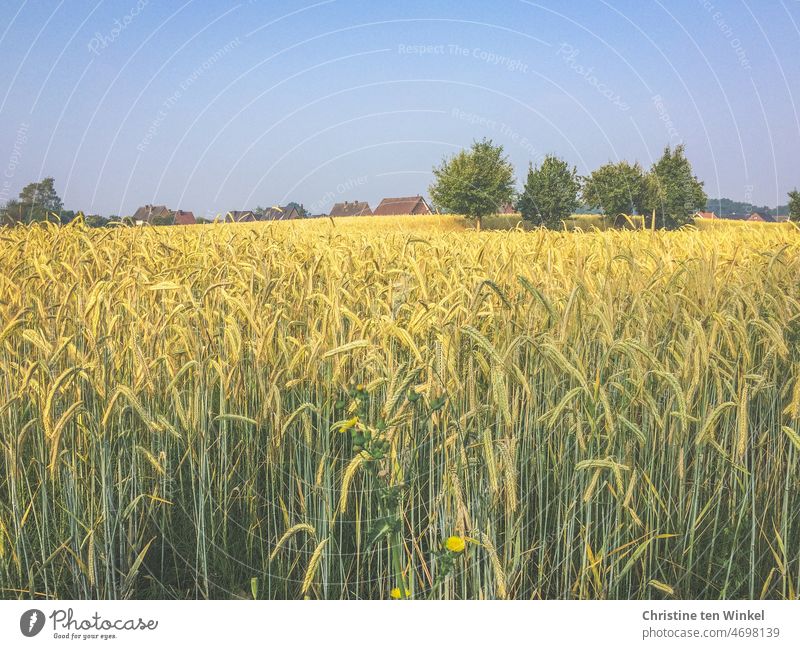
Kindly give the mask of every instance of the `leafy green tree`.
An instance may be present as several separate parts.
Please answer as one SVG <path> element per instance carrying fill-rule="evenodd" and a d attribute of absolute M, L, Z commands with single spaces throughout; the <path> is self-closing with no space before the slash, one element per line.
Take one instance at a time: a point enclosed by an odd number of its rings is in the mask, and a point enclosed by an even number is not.
<path fill-rule="evenodd" d="M 63 204 L 54 187 L 54 178 L 48 177 L 38 182 L 30 183 L 23 188 L 18 196 L 21 203 L 31 205 L 38 205 L 49 211 L 55 212 L 59 212 L 63 209 Z"/>
<path fill-rule="evenodd" d="M 499 208 L 504 204 L 512 201 L 514 194 L 514 169 L 503 152 L 503 147 L 493 145 L 490 139 L 473 142 L 470 150 L 463 150 L 449 159 L 445 159 L 440 166 L 433 170 L 435 179 L 429 190 L 431 198 L 435 205 L 444 211 L 461 214 L 476 220 L 478 229 L 480 229 L 482 218 L 498 212 Z"/>
<path fill-rule="evenodd" d="M 19 192 L 19 198 L 8 202 L 4 210 L 4 221 L 11 223 L 28 223 L 40 221 L 54 220 L 52 213 L 56 214 L 60 220 L 63 209 L 63 204 L 54 187 L 54 180 L 51 176 L 40 181 L 28 184 Z M 69 219 L 75 214 L 70 212 L 64 215 Z"/>
<path fill-rule="evenodd" d="M 655 211 L 656 227 L 661 228 L 674 229 L 692 222 L 695 213 L 706 206 L 708 200 L 701 181 L 694 176 L 690 162 L 686 158 L 683 145 L 679 145 L 673 151 L 669 146 L 665 148 L 662 158 L 653 165 L 648 176 L 648 211 Z"/>
<path fill-rule="evenodd" d="M 89 227 L 104 227 L 108 225 L 109 221 L 100 215 L 94 214 L 89 215 L 84 215 L 84 223 Z"/>
<path fill-rule="evenodd" d="M 165 226 L 174 225 L 175 217 L 175 213 L 171 211 L 168 215 L 164 216 L 155 216 L 150 220 L 150 225 L 155 226 Z"/>
<path fill-rule="evenodd" d="M 617 163 L 608 163 L 593 171 L 585 180 L 583 190 L 584 201 L 592 208 L 599 209 L 607 216 L 616 217 L 621 214 L 629 215 L 642 213 L 647 205 L 647 183 L 645 174 L 638 163 L 631 164 L 625 161 L 621 161 Z"/>
<path fill-rule="evenodd" d="M 26 212 L 24 207 L 17 200 L 13 199 L 7 202 L 0 211 L 0 225 L 12 225 L 25 222 L 24 220 Z"/>
<path fill-rule="evenodd" d="M 788 209 L 789 219 L 793 222 L 800 222 L 800 191 L 796 189 L 789 192 L 789 198 Z"/>
<path fill-rule="evenodd" d="M 71 211 L 59 210 L 57 213 L 47 209 L 41 205 L 26 203 L 16 199 L 11 199 L 4 207 L 0 216 L 0 223 L 8 225 L 25 224 L 47 221 L 57 223 L 68 223 L 74 218 L 75 214 Z"/>
<path fill-rule="evenodd" d="M 530 166 L 524 190 L 518 202 L 517 208 L 525 219 L 544 226 L 559 228 L 563 220 L 571 215 L 579 203 L 578 196 L 580 189 L 580 181 L 575 168 L 553 155 L 547 155 L 538 167 Z"/>

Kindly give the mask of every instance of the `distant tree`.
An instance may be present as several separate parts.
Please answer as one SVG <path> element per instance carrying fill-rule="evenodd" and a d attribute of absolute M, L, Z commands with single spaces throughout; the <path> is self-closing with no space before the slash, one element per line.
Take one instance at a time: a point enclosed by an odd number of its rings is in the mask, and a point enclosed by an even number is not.
<path fill-rule="evenodd" d="M 580 189 L 580 182 L 575 167 L 570 168 L 568 163 L 552 155 L 547 155 L 538 167 L 530 165 L 526 182 L 517 206 L 524 219 L 543 226 L 559 228 L 562 221 L 571 215 L 579 203 L 578 196 Z"/>
<path fill-rule="evenodd" d="M 0 222 L 7 225 L 24 224 L 47 221 L 57 223 L 66 223 L 74 218 L 74 212 L 70 211 L 64 211 L 54 212 L 47 209 L 40 205 L 23 202 L 17 199 L 11 199 L 4 207 L 0 218 Z"/>
<path fill-rule="evenodd" d="M 175 214 L 176 213 L 172 212 L 165 216 L 157 216 L 152 218 L 149 225 L 156 226 L 161 226 L 174 225 L 175 219 Z"/>
<path fill-rule="evenodd" d="M 109 221 L 100 215 L 93 214 L 84 216 L 84 223 L 89 227 L 104 227 L 108 225 Z"/>
<path fill-rule="evenodd" d="M 473 142 L 470 150 L 463 150 L 450 158 L 443 160 L 441 165 L 433 170 L 435 179 L 429 188 L 429 193 L 434 204 L 441 210 L 464 215 L 476 220 L 478 230 L 481 226 L 482 218 L 498 212 L 502 205 L 511 201 L 514 195 L 514 169 L 503 152 L 503 147 L 493 145 L 490 139 Z"/>
<path fill-rule="evenodd" d="M 25 222 L 25 207 L 16 200 L 12 199 L 7 202 L 0 211 L 0 225 L 12 225 Z"/>
<path fill-rule="evenodd" d="M 709 198 L 706 205 L 706 211 L 714 212 L 719 216 L 727 217 L 733 215 L 748 215 L 754 212 L 769 214 L 774 217 L 788 215 L 788 205 L 778 205 L 777 207 L 771 208 L 765 205 L 758 206 L 748 202 L 736 201 L 722 197 L 724 198 Z"/>
<path fill-rule="evenodd" d="M 591 208 L 599 209 L 607 216 L 616 217 L 620 214 L 630 215 L 642 213 L 647 203 L 647 187 L 646 176 L 638 163 L 631 164 L 625 161 L 621 161 L 617 163 L 608 163 L 593 171 L 585 180 L 582 194 L 584 200 Z"/>
<path fill-rule="evenodd" d="M 41 181 L 28 184 L 21 191 L 19 195 L 19 201 L 24 204 L 35 205 L 39 205 L 48 211 L 59 212 L 63 209 L 63 204 L 54 187 L 54 178 L 48 177 Z"/>
<path fill-rule="evenodd" d="M 695 213 L 706 206 L 708 198 L 703 188 L 703 183 L 693 175 L 691 165 L 685 155 L 684 146 L 679 144 L 673 151 L 669 146 L 665 148 L 662 158 L 653 165 L 648 176 L 648 198 L 647 203 L 648 211 L 655 211 L 656 219 L 655 227 L 673 229 L 691 223 Z"/>
<path fill-rule="evenodd" d="M 760 207 L 748 202 L 740 201 L 735 201 L 724 197 L 715 199 L 709 198 L 705 206 L 706 211 L 714 212 L 719 216 L 737 215 L 750 214 L 755 211 L 764 212 L 770 211 L 766 206 Z"/>
<path fill-rule="evenodd" d="M 54 180 L 51 176 L 40 181 L 28 184 L 20 191 L 18 199 L 9 201 L 3 211 L 4 221 L 10 223 L 28 223 L 40 221 L 60 221 L 63 210 L 63 204 L 54 187 Z M 68 212 L 63 215 L 68 219 L 74 216 L 73 212 Z M 53 214 L 57 215 L 54 219 Z"/>
<path fill-rule="evenodd" d="M 788 214 L 791 221 L 796 223 L 800 222 L 800 191 L 796 189 L 789 192 Z"/>

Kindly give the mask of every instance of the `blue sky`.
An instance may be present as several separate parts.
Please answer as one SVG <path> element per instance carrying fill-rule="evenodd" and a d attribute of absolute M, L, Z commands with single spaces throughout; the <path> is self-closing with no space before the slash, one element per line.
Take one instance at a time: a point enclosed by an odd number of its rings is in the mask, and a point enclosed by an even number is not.
<path fill-rule="evenodd" d="M 367 200 L 374 206 L 382 196 L 427 194 L 432 166 L 477 138 L 488 137 L 504 146 L 521 180 L 529 163 L 550 152 L 566 158 L 583 174 L 610 160 L 630 159 L 649 167 L 667 145 L 683 144 L 709 194 L 771 205 L 786 202 L 786 192 L 800 183 L 800 2 L 785 0 L 601 0 L 562 2 L 543 0 L 357 2 L 349 0 L 258 1 L 156 0 L 4 0 L 0 9 L 0 125 L 0 202 L 14 197 L 26 182 L 53 175 L 66 207 L 104 214 L 130 214 L 140 203 L 155 202 L 205 215 L 297 200 L 314 212 L 326 212 L 335 200 Z"/>

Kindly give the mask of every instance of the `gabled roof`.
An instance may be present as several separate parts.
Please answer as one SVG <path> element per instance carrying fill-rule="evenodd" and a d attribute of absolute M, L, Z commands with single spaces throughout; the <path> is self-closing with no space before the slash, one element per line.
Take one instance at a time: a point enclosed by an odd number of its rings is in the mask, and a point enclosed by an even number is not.
<path fill-rule="evenodd" d="M 260 219 L 263 220 L 280 220 L 297 219 L 300 215 L 296 207 L 293 205 L 291 206 L 274 206 L 266 209 Z"/>
<path fill-rule="evenodd" d="M 243 211 L 231 210 L 226 215 L 226 222 L 251 222 L 256 220 L 253 212 L 248 210 Z"/>
<path fill-rule="evenodd" d="M 281 220 L 283 217 L 283 210 L 279 207 L 270 207 L 265 209 L 263 213 L 259 215 L 259 220 Z"/>
<path fill-rule="evenodd" d="M 373 213 L 368 203 L 366 202 L 355 201 L 351 202 L 345 201 L 345 202 L 336 203 L 331 210 L 329 216 L 334 217 L 361 216 L 371 216 Z"/>
<path fill-rule="evenodd" d="M 746 220 L 753 221 L 775 222 L 774 217 L 765 212 L 753 211 Z"/>
<path fill-rule="evenodd" d="M 194 214 L 190 211 L 176 210 L 174 217 L 174 225 L 191 225 L 196 224 L 196 219 Z"/>
<path fill-rule="evenodd" d="M 394 215 L 417 214 L 430 214 L 432 211 L 422 196 L 414 196 L 410 197 L 384 198 L 378 206 L 373 212 L 373 215 Z"/>
<path fill-rule="evenodd" d="M 711 212 L 707 211 L 701 211 L 696 213 L 696 217 L 697 216 L 701 218 L 712 219 L 716 219 L 718 218 L 716 214 L 712 211 Z"/>
<path fill-rule="evenodd" d="M 152 205 L 148 204 L 138 208 L 131 219 L 137 222 L 150 223 L 155 218 L 163 218 L 168 217 L 173 213 L 164 205 Z"/>

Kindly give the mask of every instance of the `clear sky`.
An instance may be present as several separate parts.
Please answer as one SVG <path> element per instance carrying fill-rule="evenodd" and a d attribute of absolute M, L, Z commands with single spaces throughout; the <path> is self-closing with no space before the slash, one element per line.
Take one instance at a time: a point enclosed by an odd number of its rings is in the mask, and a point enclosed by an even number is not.
<path fill-rule="evenodd" d="M 499 0 L 385 1 L 325 0 L 212 2 L 204 0 L 5 0 L 0 5 L 0 202 L 16 196 L 23 184 L 52 175 L 67 208 L 105 214 L 131 214 L 140 203 L 162 203 L 202 215 L 299 201 L 314 213 L 327 211 L 335 200 L 367 200 L 374 206 L 382 196 L 427 194 L 432 166 L 477 138 L 488 137 L 503 145 L 522 180 L 530 162 L 553 152 L 573 163 L 582 175 L 610 160 L 630 159 L 649 166 L 667 144 L 683 143 L 708 194 L 773 206 L 786 203 L 786 192 L 800 183 L 800 3 L 792 0 Z"/>

